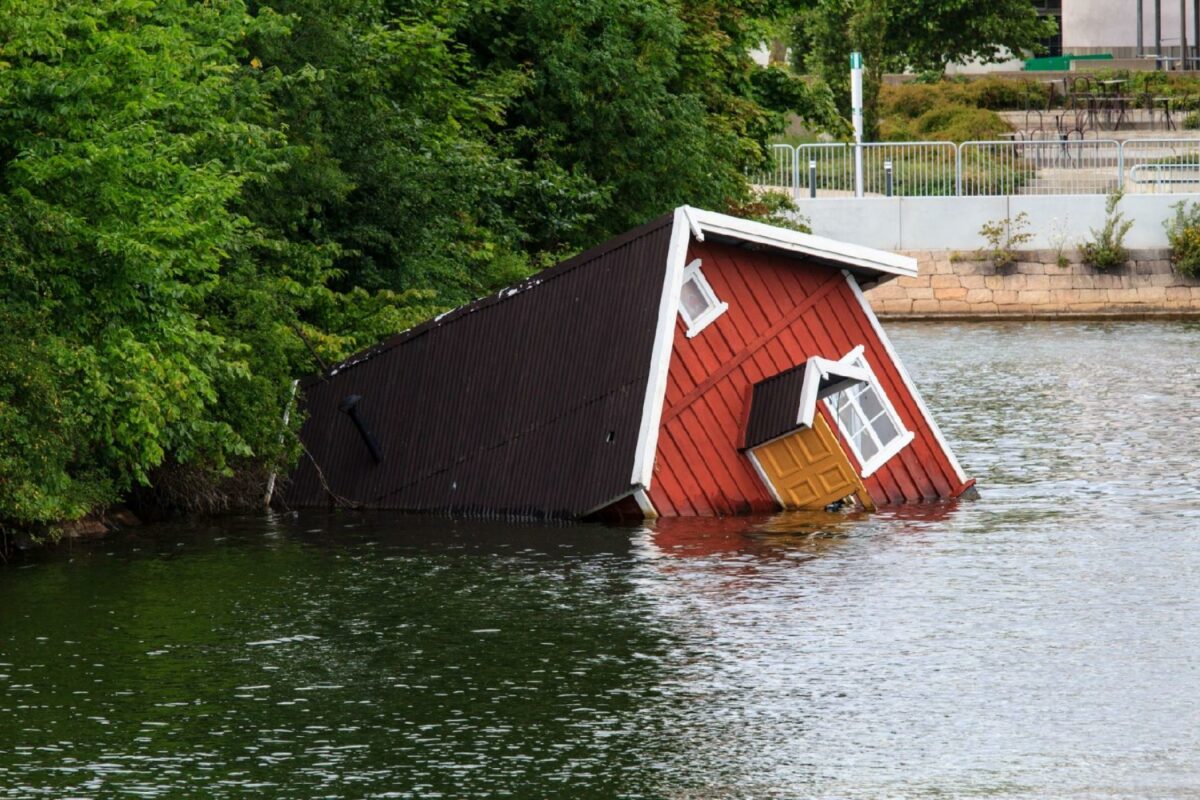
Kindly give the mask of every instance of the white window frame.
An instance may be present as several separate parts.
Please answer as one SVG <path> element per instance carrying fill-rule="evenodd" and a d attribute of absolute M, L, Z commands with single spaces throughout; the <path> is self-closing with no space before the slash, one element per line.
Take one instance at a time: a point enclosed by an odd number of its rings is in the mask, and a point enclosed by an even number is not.
<path fill-rule="evenodd" d="M 695 259 L 685 268 L 680 286 L 680 293 L 679 312 L 688 329 L 687 338 L 693 338 L 728 310 L 728 304 L 719 300 L 701 270 L 702 263 L 700 259 Z M 708 304 L 708 308 L 696 318 L 691 317 L 682 301 L 682 288 L 690 281 L 694 281 Z"/>
<path fill-rule="evenodd" d="M 839 430 L 860 464 L 860 475 L 865 478 L 871 475 L 912 442 L 915 436 L 902 422 L 890 399 L 877 378 L 864 354 L 865 346 L 859 345 L 837 362 L 845 367 L 865 373 L 869 385 L 873 388 L 898 435 L 885 446 L 879 440 L 873 427 L 867 422 L 868 418 L 859 405 L 857 396 L 849 399 L 854 404 L 860 416 L 866 425 L 865 429 L 879 448 L 872 458 L 864 460 L 850 432 L 844 429 L 834 399 L 835 395 L 851 387 L 843 385 L 836 385 L 821 393 L 827 408 Z"/>

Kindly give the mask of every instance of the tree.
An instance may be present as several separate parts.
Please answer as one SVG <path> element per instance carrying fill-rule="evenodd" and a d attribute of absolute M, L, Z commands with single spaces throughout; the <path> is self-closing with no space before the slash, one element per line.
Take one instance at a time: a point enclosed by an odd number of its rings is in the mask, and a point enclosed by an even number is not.
<path fill-rule="evenodd" d="M 1013 53 L 1039 49 L 1039 42 L 1054 33 L 1054 20 L 1039 17 L 1029 0 L 997 0 L 985 3 L 969 0 L 814 0 L 798 15 L 794 36 L 794 58 L 797 67 L 817 75 L 830 85 L 844 115 L 849 113 L 849 54 L 856 50 L 864 54 L 866 73 L 864 105 L 868 135 L 876 133 L 878 87 L 885 72 L 906 70 L 943 72 L 948 64 L 976 59 L 989 63 Z"/>

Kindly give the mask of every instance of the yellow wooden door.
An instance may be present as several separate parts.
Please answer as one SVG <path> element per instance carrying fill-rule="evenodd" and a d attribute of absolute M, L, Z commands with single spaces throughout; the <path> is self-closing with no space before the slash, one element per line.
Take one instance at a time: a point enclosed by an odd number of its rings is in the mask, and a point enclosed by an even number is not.
<path fill-rule="evenodd" d="M 861 480 L 823 416 L 817 413 L 812 428 L 805 428 L 753 450 L 765 477 L 771 484 L 785 508 L 816 510 L 852 495 L 856 496 L 861 504 L 868 509 L 875 508 Z"/>

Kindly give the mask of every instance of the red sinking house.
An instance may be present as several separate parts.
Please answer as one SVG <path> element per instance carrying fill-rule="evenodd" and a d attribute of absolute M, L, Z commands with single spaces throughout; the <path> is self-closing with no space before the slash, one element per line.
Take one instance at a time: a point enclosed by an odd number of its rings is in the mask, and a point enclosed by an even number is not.
<path fill-rule="evenodd" d="M 338 505 L 401 510 L 573 518 L 605 513 L 647 516 L 724 515 L 855 503 L 868 507 L 959 497 L 973 490 L 863 295 L 861 286 L 917 273 L 913 259 L 683 206 L 667 215 L 501 291 L 406 331 L 301 383 L 303 458 L 285 489 L 283 499 L 291 507 Z"/>

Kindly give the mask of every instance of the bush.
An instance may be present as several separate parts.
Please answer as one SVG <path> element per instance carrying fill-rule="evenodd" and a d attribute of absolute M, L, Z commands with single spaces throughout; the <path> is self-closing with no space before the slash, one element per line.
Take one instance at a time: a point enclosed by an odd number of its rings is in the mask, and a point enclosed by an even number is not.
<path fill-rule="evenodd" d="M 1093 240 L 1082 244 L 1080 250 L 1083 261 L 1097 269 L 1106 270 L 1114 269 L 1125 264 L 1129 257 L 1123 243 L 1125 237 L 1132 225 L 1132 221 L 1124 220 L 1123 214 L 1116 209 L 1124 195 L 1120 190 L 1109 195 L 1106 204 L 1106 221 L 1102 230 L 1091 229 Z"/>
<path fill-rule="evenodd" d="M 985 223 L 979 232 L 987 243 L 987 247 L 977 252 L 977 258 L 991 261 L 996 270 L 1003 270 L 1016 262 L 1016 255 L 1015 251 L 1032 240 L 1033 235 L 1024 230 L 1028 227 L 1028 213 L 1022 212 L 1014 218 L 1006 218 Z"/>
<path fill-rule="evenodd" d="M 959 142 L 981 140 L 993 140 L 1013 129 L 993 111 L 958 105 L 942 105 L 929 110 L 916 120 L 915 129 L 924 139 Z"/>
<path fill-rule="evenodd" d="M 1200 204 L 1181 201 L 1173 206 L 1176 215 L 1164 222 L 1171 249 L 1171 261 L 1178 272 L 1189 277 L 1194 277 L 1200 274 Z"/>
<path fill-rule="evenodd" d="M 1049 90 L 1045 84 L 1024 80 L 1017 80 L 994 77 L 988 77 L 966 83 L 960 93 L 960 102 L 982 109 L 997 110 L 1023 110 L 1030 104 L 1036 108 L 1044 108 Z"/>
<path fill-rule="evenodd" d="M 1200 112 L 1191 112 L 1185 116 L 1182 122 L 1182 128 L 1189 130 L 1193 130 L 1200 129 Z"/>
<path fill-rule="evenodd" d="M 941 86 L 915 83 L 910 83 L 897 86 L 886 86 L 881 92 L 881 108 L 885 116 L 899 115 L 913 120 L 936 106 L 945 102 L 945 93 Z"/>

